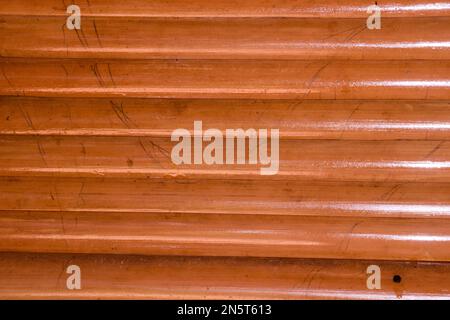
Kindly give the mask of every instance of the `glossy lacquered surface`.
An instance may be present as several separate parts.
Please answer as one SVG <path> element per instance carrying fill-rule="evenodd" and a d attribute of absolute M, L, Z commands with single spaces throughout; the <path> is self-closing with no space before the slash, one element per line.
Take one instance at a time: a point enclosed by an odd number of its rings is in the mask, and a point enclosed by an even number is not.
<path fill-rule="evenodd" d="M 111 299 L 206 299 L 350 299 L 448 299 L 449 293 L 441 288 L 450 286 L 448 274 L 450 271 L 448 265 L 441 263 L 369 261 L 282 259 L 227 258 L 175 257 L 109 255 L 3 254 L 0 265 L 4 277 L 0 278 L 0 287 L 12 289 L 2 293 L 2 298 L 13 299 L 94 299 L 100 297 Z M 68 291 L 65 286 L 64 265 L 77 261 L 83 272 L 83 290 Z M 365 268 L 374 263 L 378 263 L 384 272 L 381 281 L 383 285 L 381 290 L 368 292 L 365 285 L 366 275 Z M 395 275 L 402 275 L 402 280 L 399 284 L 391 281 Z"/>
<path fill-rule="evenodd" d="M 369 31 L 366 26 L 368 1 L 355 0 L 265 0 L 231 1 L 181 0 L 79 1 L 82 17 L 81 30 L 67 30 L 65 1 L 0 1 L 0 298 L 7 299 L 171 299 L 450 299 L 450 3 L 443 1 L 382 1 L 382 29 Z M 260 174 L 261 165 L 238 164 L 228 165 L 175 165 L 171 158 L 171 132 L 182 127 L 195 136 L 194 121 L 202 121 L 203 129 L 280 129 L 278 174 L 266 177 Z M 78 265 L 82 271 L 83 290 L 66 290 L 67 266 Z M 381 290 L 371 290 L 366 286 L 368 265 L 381 267 Z"/>
<path fill-rule="evenodd" d="M 187 0 L 174 0 L 170 1 L 160 0 L 153 1 L 131 0 L 124 3 L 119 0 L 104 1 L 100 0 L 83 0 L 79 4 L 87 16 L 100 17 L 104 16 L 117 18 L 124 17 L 128 18 L 133 17 L 230 17 L 311 17 L 315 18 L 332 17 L 346 18 L 353 17 L 367 17 L 367 7 L 375 3 L 362 0 L 248 0 L 244 2 L 237 0 L 218 0 L 214 1 L 202 0 L 191 1 Z M 443 1 L 406 0 L 389 0 L 379 4 L 386 16 L 400 17 L 405 16 L 412 17 L 433 16 L 431 17 L 447 16 L 450 10 L 449 2 Z M 2 0 L 2 5 L 0 11 L 1 15 L 54 16 L 65 16 L 66 3 L 56 0 L 31 1 L 23 0 L 10 1 Z"/>
<path fill-rule="evenodd" d="M 430 100 L 444 100 L 450 98 L 450 61 L 408 60 L 395 61 L 389 60 L 328 61 L 288 60 L 112 60 L 36 59 L 38 60 L 4 58 L 0 65 L 3 76 L 0 80 L 0 94 L 18 96 L 81 97 L 134 97 L 157 98 L 207 98 L 296 99 L 300 100 L 311 99 L 343 100 L 356 99 L 364 100 L 389 99 L 409 100 L 413 99 Z"/>
<path fill-rule="evenodd" d="M 191 59 L 301 59 L 328 60 L 332 59 L 353 60 L 362 59 L 366 60 L 389 59 L 395 60 L 412 59 L 448 60 L 450 56 L 450 45 L 448 41 L 450 34 L 450 17 L 424 17 L 419 20 L 408 17 L 383 19 L 383 24 L 387 26 L 375 32 L 366 28 L 365 18 L 275 18 L 271 17 L 237 18 L 226 17 L 213 19 L 201 18 L 150 18 L 134 17 L 129 19 L 105 17 L 91 17 L 83 19 L 82 32 L 70 32 L 61 26 L 61 17 L 20 16 L 4 17 L 0 35 L 3 39 L 1 55 L 14 57 L 94 58 L 174 59 L 178 58 Z M 7 37 L 14 33 L 16 37 Z"/>

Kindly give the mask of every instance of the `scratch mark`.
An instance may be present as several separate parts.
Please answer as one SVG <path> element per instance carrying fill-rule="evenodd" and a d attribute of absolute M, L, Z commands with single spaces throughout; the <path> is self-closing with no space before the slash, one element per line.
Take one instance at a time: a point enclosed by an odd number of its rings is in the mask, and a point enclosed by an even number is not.
<path fill-rule="evenodd" d="M 3 65 L 0 69 L 1 69 L 3 75 L 7 82 L 10 86 L 10 87 L 14 88 L 14 86 L 6 74 L 6 72 L 4 70 Z"/>
<path fill-rule="evenodd" d="M 156 159 L 155 158 L 152 153 L 151 151 L 148 151 L 144 144 L 143 139 L 141 138 L 139 138 L 139 143 L 142 148 L 148 157 L 152 159 Z"/>
<path fill-rule="evenodd" d="M 357 226 L 358 226 L 364 222 L 361 221 L 359 222 L 354 223 L 354 224 L 351 228 L 348 233 L 348 240 L 346 241 L 345 248 L 343 251 L 346 252 L 348 249 L 349 245 L 351 241 L 351 237 L 353 233 Z"/>
<path fill-rule="evenodd" d="M 44 149 L 39 140 L 39 139 L 38 137 L 36 141 L 37 143 L 38 149 L 41 157 L 45 165 L 48 166 L 46 159 L 46 154 Z"/>
<path fill-rule="evenodd" d="M 130 129 L 131 128 L 136 126 L 128 116 L 124 110 L 123 107 L 123 102 L 120 103 L 120 105 L 116 103 L 114 103 L 111 99 L 110 102 L 111 106 L 112 104 L 112 108 L 115 113 L 117 116 L 126 127 Z"/>
<path fill-rule="evenodd" d="M 342 139 L 344 135 L 346 128 L 348 124 L 351 120 L 353 116 L 359 109 L 362 104 L 363 103 L 359 103 L 351 112 L 350 114 L 345 121 L 345 126 L 340 132 L 339 140 L 340 139 Z"/>
<path fill-rule="evenodd" d="M 92 20 L 92 21 L 94 29 L 98 42 L 101 48 L 102 46 L 103 48 L 102 44 L 97 28 L 95 19 Z"/>
<path fill-rule="evenodd" d="M 149 140 L 149 143 L 153 146 L 151 147 L 158 149 L 156 150 L 160 151 L 160 153 L 164 155 L 168 158 L 171 159 L 170 152 L 159 145 L 155 143 L 151 140 Z"/>
<path fill-rule="evenodd" d="M 66 236 L 66 229 L 65 224 L 62 207 L 59 197 L 59 194 L 54 180 L 52 183 L 52 187 L 53 191 L 51 193 L 53 199 L 57 199 L 56 200 L 59 210 L 59 213 L 61 228 L 64 236 L 65 234 Z M 69 247 L 69 245 L 66 238 L 63 238 L 65 243 L 66 247 Z M 53 196 L 54 194 L 54 198 Z"/>
<path fill-rule="evenodd" d="M 85 158 L 86 156 L 86 149 L 84 143 L 80 143 L 82 149 L 81 150 L 82 153 Z"/>
<path fill-rule="evenodd" d="M 362 104 L 363 103 L 359 103 L 352 111 L 349 116 L 346 120 L 346 122 L 350 121 L 353 116 L 359 109 Z"/>
<path fill-rule="evenodd" d="M 66 68 L 62 63 L 61 66 L 65 73 L 66 79 L 68 78 L 69 74 Z"/>
<path fill-rule="evenodd" d="M 69 56 L 69 50 L 65 32 L 66 24 L 63 24 L 61 29 L 62 29 L 64 44 L 64 45 L 66 48 L 66 56 Z"/>
<path fill-rule="evenodd" d="M 382 195 L 381 198 L 383 200 L 387 200 L 388 202 L 391 198 L 398 190 L 401 186 L 403 184 L 396 184 L 396 185 L 392 187 L 389 191 Z"/>
<path fill-rule="evenodd" d="M 307 87 L 308 91 L 303 97 L 302 99 L 305 99 L 311 92 L 311 88 L 313 84 L 316 80 L 322 71 L 332 63 L 333 62 L 329 61 L 327 62 L 315 72 L 308 83 Z"/>
<path fill-rule="evenodd" d="M 427 154 L 424 159 L 428 159 L 430 157 L 437 151 L 438 151 L 445 142 L 444 139 L 443 141 L 439 141 L 441 142 Z"/>
<path fill-rule="evenodd" d="M 327 40 L 335 36 L 336 36 L 357 30 L 361 27 L 359 25 L 354 27 L 353 27 L 345 30 L 336 32 L 329 35 L 328 37 L 324 38 L 324 40 Z"/>
<path fill-rule="evenodd" d="M 109 74 L 111 80 L 114 86 L 116 86 L 116 84 L 112 74 L 110 65 L 108 62 L 107 67 Z"/>
<path fill-rule="evenodd" d="M 28 125 L 33 131 L 37 131 L 36 130 L 33 123 L 31 118 L 26 110 L 24 110 L 22 106 L 19 106 L 19 109 Z M 44 162 L 45 166 L 48 166 L 48 164 L 46 160 L 46 153 L 40 141 L 40 137 L 36 137 L 36 142 L 38 149 L 40 155 L 43 162 Z"/>
<path fill-rule="evenodd" d="M 305 100 L 298 100 L 300 101 L 295 101 L 292 103 L 288 105 L 288 111 L 291 112 L 295 111 L 297 107 L 301 105 L 304 101 Z M 282 119 L 281 117 L 280 120 Z"/>
<path fill-rule="evenodd" d="M 80 190 L 78 194 L 79 200 L 81 200 L 81 204 L 85 205 L 84 204 L 86 203 L 84 198 L 83 195 L 85 185 L 85 181 L 83 179 Z M 78 202 L 77 204 L 79 207 L 80 203 L 80 202 Z"/>
<path fill-rule="evenodd" d="M 83 28 L 80 29 L 81 33 L 82 36 L 85 41 L 86 45 L 86 47 L 89 47 L 88 40 L 87 42 L 87 37 L 85 36 Z"/>
<path fill-rule="evenodd" d="M 85 44 L 78 31 L 78 29 L 74 29 L 76 33 L 79 40 L 83 47 L 87 47 L 87 44 Z"/>
<path fill-rule="evenodd" d="M 25 111 L 21 105 L 20 104 L 19 109 L 28 125 L 31 129 L 35 131 L 36 130 L 31 119 L 31 118 L 26 110 Z"/>
<path fill-rule="evenodd" d="M 351 35 L 344 40 L 349 41 L 351 40 L 362 32 L 366 29 L 366 26 L 363 26 L 363 27 L 352 34 L 349 34 Z"/>
<path fill-rule="evenodd" d="M 105 86 L 105 83 L 99 71 L 98 66 L 96 63 L 92 65 L 90 65 L 90 68 L 92 72 L 93 72 L 100 86 Z"/>
<path fill-rule="evenodd" d="M 304 284 L 306 284 L 307 282 L 306 288 L 309 289 L 311 288 L 312 283 L 315 278 L 325 267 L 320 267 L 316 269 L 311 271 L 306 278 L 305 277 Z"/>

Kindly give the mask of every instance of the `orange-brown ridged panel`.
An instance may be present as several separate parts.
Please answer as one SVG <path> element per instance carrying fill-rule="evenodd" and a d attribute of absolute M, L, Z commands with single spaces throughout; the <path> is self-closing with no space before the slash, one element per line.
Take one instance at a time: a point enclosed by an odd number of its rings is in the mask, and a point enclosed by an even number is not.
<path fill-rule="evenodd" d="M 100 297 L 111 299 L 201 299 L 205 298 L 222 299 L 380 299 L 449 299 L 449 292 L 441 289 L 450 285 L 448 274 L 450 270 L 447 263 L 372 261 L 353 261 L 345 260 L 241 258 L 237 257 L 220 258 L 214 257 L 170 257 L 152 256 L 57 254 L 14 254 L 4 253 L 0 261 L 2 297 L 8 299 L 41 299 L 45 298 L 60 299 L 94 299 Z M 83 271 L 83 289 L 68 291 L 65 286 L 64 270 L 60 267 L 75 261 Z M 368 291 L 365 285 L 367 265 L 377 263 L 384 270 L 382 278 L 382 290 Z M 395 275 L 402 275 L 402 280 L 399 284 L 391 281 Z"/>
<path fill-rule="evenodd" d="M 204 299 L 450 299 L 450 4 L 444 1 L 402 0 L 380 2 L 382 29 L 370 31 L 366 26 L 368 1 L 358 0 L 153 0 L 80 0 L 81 30 L 66 29 L 66 2 L 58 0 L 0 0 L 0 298 L 5 299 L 134 299 Z M 279 172 L 272 176 L 260 175 L 261 165 L 236 164 L 230 165 L 175 165 L 171 159 L 171 132 L 182 127 L 194 134 L 194 121 L 202 121 L 203 129 L 280 129 Z M 67 290 L 65 270 L 71 264 L 82 268 L 83 290 Z M 368 265 L 380 265 L 382 289 L 370 291 L 366 285 Z M 393 281 L 394 274 L 401 277 L 401 283 Z"/>

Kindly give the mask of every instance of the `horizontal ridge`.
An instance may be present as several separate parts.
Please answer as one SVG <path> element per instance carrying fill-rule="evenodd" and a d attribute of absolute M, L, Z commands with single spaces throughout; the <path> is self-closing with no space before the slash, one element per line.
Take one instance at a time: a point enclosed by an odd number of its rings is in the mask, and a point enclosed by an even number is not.
<path fill-rule="evenodd" d="M 406 60 L 411 59 L 450 60 L 449 28 L 450 16 L 447 18 L 425 18 L 421 20 L 405 18 L 383 19 L 383 23 L 390 26 L 376 30 L 368 30 L 365 19 L 182 19 L 152 19 L 84 18 L 81 32 L 66 30 L 64 18 L 21 17 L 4 17 L 4 26 L 0 31 L 0 38 L 4 38 L 0 52 L 2 57 L 47 58 L 139 59 L 233 59 L 350 60 Z"/>
<path fill-rule="evenodd" d="M 155 0 L 151 1 L 129 0 L 125 3 L 121 0 L 97 1 L 82 1 L 78 3 L 84 15 L 100 17 L 200 17 L 311 17 L 319 18 L 328 17 L 352 18 L 357 17 L 368 17 L 367 8 L 375 3 L 362 0 L 342 0 L 338 1 L 322 0 L 286 0 L 282 1 L 272 0 L 246 0 L 245 2 L 237 0 L 217 0 L 213 1 L 203 0 Z M 426 16 L 450 16 L 450 5 L 444 1 L 430 3 L 423 0 L 388 0 L 378 4 L 382 11 L 384 16 L 391 17 L 398 17 L 411 16 L 415 17 Z M 14 0 L 16 1 L 5 2 L 0 9 L 0 15 L 34 15 L 67 16 L 65 3 L 57 0 L 43 0 L 31 3 L 26 0 Z"/>
<path fill-rule="evenodd" d="M 414 99 L 437 100 L 450 99 L 450 61 L 324 61 L 235 61 L 223 60 L 181 61 L 175 60 L 129 61 L 125 62 L 113 61 L 94 62 L 73 60 L 24 60 L 3 58 L 0 63 L 0 95 L 67 97 L 119 97 L 174 98 L 214 98 L 317 99 L 377 99 L 381 97 L 385 100 L 396 99 L 410 100 Z"/>
<path fill-rule="evenodd" d="M 374 261 L 340 261 L 318 260 L 274 259 L 176 257 L 152 257 L 93 255 L 3 254 L 0 260 L 0 295 L 6 299 L 70 298 L 75 299 L 241 299 L 421 299 L 449 299 L 449 264 L 415 262 L 374 262 L 382 269 L 380 290 L 366 290 L 367 275 L 366 270 Z M 78 265 L 82 273 L 82 290 L 66 290 L 66 278 L 61 276 L 69 265 Z M 393 275 L 400 275 L 403 280 L 400 284 L 392 281 Z"/>
<path fill-rule="evenodd" d="M 125 254 L 156 255 L 227 256 L 240 256 L 263 257 L 396 260 L 450 261 L 450 254 L 447 250 L 450 244 L 450 222 L 443 220 L 402 219 L 325 217 L 275 216 L 259 215 L 190 214 L 98 212 L 16 212 L 2 212 L 0 219 L 0 251 Z"/>
<path fill-rule="evenodd" d="M 217 180 L 191 180 L 181 177 L 167 177 L 160 179 L 74 178 L 38 177 L 1 177 L 0 182 L 0 199 L 3 210 L 25 210 L 87 212 L 116 212 L 157 213 L 165 212 L 182 213 L 245 214 L 323 216 L 337 217 L 344 216 L 360 218 L 365 217 L 406 218 L 450 218 L 450 205 L 449 201 L 450 183 L 400 183 L 386 182 L 382 183 L 366 182 L 283 181 L 267 180 L 262 183 L 256 179 L 246 180 L 233 180 L 229 179 Z"/>
<path fill-rule="evenodd" d="M 280 139 L 329 139 L 352 140 L 450 140 L 450 101 L 368 101 L 348 100 L 344 101 L 328 100 L 237 100 L 123 99 L 64 98 L 34 98 L 0 97 L 0 135 L 32 136 L 110 136 L 169 137 L 174 130 L 184 128 L 192 131 L 194 121 L 202 120 L 204 128 L 215 128 L 223 131 L 229 128 L 254 128 L 279 129 Z"/>

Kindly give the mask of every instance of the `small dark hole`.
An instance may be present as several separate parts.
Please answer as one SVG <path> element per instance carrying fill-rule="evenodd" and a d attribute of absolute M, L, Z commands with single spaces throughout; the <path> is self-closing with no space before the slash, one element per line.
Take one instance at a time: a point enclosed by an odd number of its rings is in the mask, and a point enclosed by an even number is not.
<path fill-rule="evenodd" d="M 393 282 L 398 283 L 400 283 L 402 279 L 400 275 L 394 275 L 393 278 Z"/>

